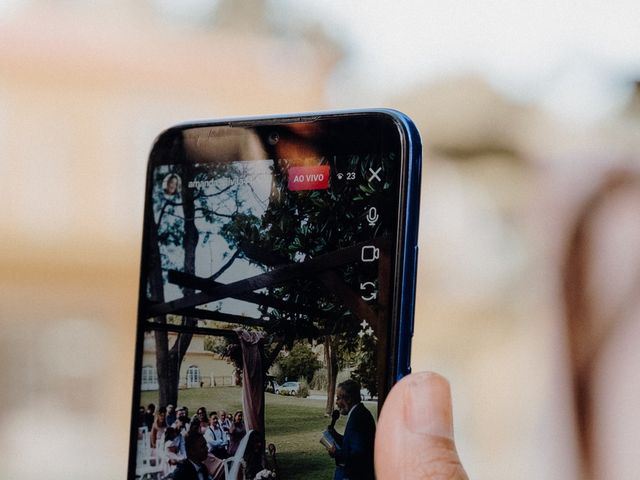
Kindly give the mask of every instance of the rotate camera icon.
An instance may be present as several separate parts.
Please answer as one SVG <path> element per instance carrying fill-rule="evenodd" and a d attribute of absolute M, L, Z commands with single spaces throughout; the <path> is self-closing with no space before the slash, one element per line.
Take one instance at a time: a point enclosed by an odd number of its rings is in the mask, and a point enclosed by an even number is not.
<path fill-rule="evenodd" d="M 361 260 L 364 262 L 372 262 L 379 259 L 380 253 L 380 249 L 372 245 L 362 246 L 361 255 Z"/>

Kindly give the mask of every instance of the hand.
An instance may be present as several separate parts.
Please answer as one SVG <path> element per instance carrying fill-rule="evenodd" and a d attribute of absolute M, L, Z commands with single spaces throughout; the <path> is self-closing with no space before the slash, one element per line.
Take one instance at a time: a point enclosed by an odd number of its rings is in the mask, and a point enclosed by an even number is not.
<path fill-rule="evenodd" d="M 331 458 L 332 456 L 332 459 L 335 455 L 336 449 L 335 445 L 331 445 L 331 447 L 327 449 L 328 452 Z"/>
<path fill-rule="evenodd" d="M 385 402 L 378 422 L 375 445 L 375 463 L 377 480 L 434 480 L 438 479 L 459 480 L 469 480 L 457 455 L 454 443 L 450 387 L 446 379 L 437 374 L 428 372 L 409 375 L 393 387 Z"/>

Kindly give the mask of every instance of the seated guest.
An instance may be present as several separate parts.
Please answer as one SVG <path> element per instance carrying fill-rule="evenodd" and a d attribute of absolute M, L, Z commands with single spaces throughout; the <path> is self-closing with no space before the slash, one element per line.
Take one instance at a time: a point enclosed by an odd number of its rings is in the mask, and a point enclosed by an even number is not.
<path fill-rule="evenodd" d="M 230 418 L 227 415 L 226 411 L 224 410 L 220 410 L 219 415 L 219 420 L 220 426 L 226 433 L 230 430 L 232 422 Z"/>
<path fill-rule="evenodd" d="M 219 417 L 219 423 L 221 428 L 225 433 L 225 437 L 226 435 L 227 442 L 229 442 L 229 433 L 232 423 L 230 416 L 228 416 L 225 410 L 220 410 Z"/>
<path fill-rule="evenodd" d="M 198 432 L 204 435 L 205 432 L 209 425 L 209 422 L 206 420 L 203 422 L 197 414 L 192 417 L 189 427 L 188 431 L 191 432 L 193 431 Z"/>
<path fill-rule="evenodd" d="M 209 473 L 206 466 L 202 463 L 208 458 L 207 445 L 203 435 L 195 431 L 190 433 L 185 437 L 186 445 L 187 459 L 179 463 L 171 475 L 174 480 L 209 480 Z"/>
<path fill-rule="evenodd" d="M 175 443 L 177 439 L 184 439 L 173 427 L 168 427 L 165 432 L 164 441 L 164 455 L 166 460 L 165 465 L 164 475 L 171 473 L 179 462 L 186 459 L 186 455 L 181 455 L 179 446 Z"/>
<path fill-rule="evenodd" d="M 197 415 L 195 414 L 190 418 L 189 423 L 188 432 L 190 432 L 193 430 L 198 431 L 200 427 L 200 421 Z"/>
<path fill-rule="evenodd" d="M 210 415 L 210 424 L 205 432 L 204 436 L 207 443 L 209 452 L 221 459 L 224 459 L 228 457 L 227 449 L 228 443 L 227 437 L 224 431 L 220 427 L 217 415 L 213 411 Z"/>
<path fill-rule="evenodd" d="M 180 455 L 184 458 L 186 458 L 186 450 L 184 437 L 187 433 L 186 425 L 185 421 L 187 420 L 183 417 L 184 418 L 177 418 L 173 426 L 173 427 L 177 434 L 174 440 L 174 443 Z"/>
<path fill-rule="evenodd" d="M 146 426 L 146 422 L 145 419 L 146 415 L 146 411 L 144 406 L 140 406 L 139 408 L 138 421 L 138 427 L 141 428 Z"/>
<path fill-rule="evenodd" d="M 151 429 L 150 440 L 151 448 L 162 448 L 164 445 L 159 444 L 159 440 L 161 440 L 167 427 L 166 420 L 166 407 L 160 407 L 157 412 Z"/>
<path fill-rule="evenodd" d="M 176 427 L 177 422 L 180 420 L 184 423 L 181 424 L 188 430 L 189 424 L 189 418 L 184 409 L 185 408 L 181 408 L 177 410 L 176 411 L 176 420 L 172 426 Z"/>
<path fill-rule="evenodd" d="M 245 426 L 243 420 L 243 415 L 242 411 L 237 411 L 234 415 L 233 422 L 230 428 L 229 433 L 229 446 L 228 451 L 231 456 L 235 455 L 239 445 L 246 433 Z"/>
<path fill-rule="evenodd" d="M 205 422 L 207 427 L 209 423 L 208 419 L 206 407 L 202 406 L 197 409 L 196 415 L 201 423 Z M 204 430 L 202 433 L 204 434 Z"/>
<path fill-rule="evenodd" d="M 167 425 L 171 426 L 175 422 L 177 415 L 175 411 L 175 407 L 171 404 L 168 404 L 170 405 L 167 405 L 167 412 L 166 419 Z"/>
<path fill-rule="evenodd" d="M 177 429 L 179 431 L 184 434 L 188 431 L 189 424 L 189 420 L 187 417 L 178 415 L 175 420 L 170 426 Z"/>
<path fill-rule="evenodd" d="M 153 403 L 149 403 L 151 404 L 148 404 L 147 409 L 145 414 L 145 418 L 144 422 L 147 427 L 148 431 L 150 431 L 153 426 L 153 424 L 155 417 L 155 411 L 156 407 Z"/>

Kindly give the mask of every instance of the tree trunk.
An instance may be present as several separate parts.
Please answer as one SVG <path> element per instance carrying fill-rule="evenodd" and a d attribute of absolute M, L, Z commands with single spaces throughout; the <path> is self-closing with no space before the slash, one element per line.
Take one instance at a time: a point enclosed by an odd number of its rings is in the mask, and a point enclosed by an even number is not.
<path fill-rule="evenodd" d="M 330 416 L 335 408 L 335 399 L 338 368 L 338 363 L 336 349 L 336 340 L 333 336 L 327 335 L 324 339 L 324 354 L 327 371 L 328 384 L 327 389 L 327 400 L 325 408 L 325 415 Z"/>
<path fill-rule="evenodd" d="M 178 405 L 178 391 L 180 379 L 180 368 L 193 336 L 191 333 L 179 333 L 173 346 L 169 349 L 168 332 L 155 331 L 156 343 L 156 356 L 159 390 L 159 406 Z M 184 251 L 184 273 L 195 275 L 195 252 L 199 235 L 194 221 L 195 209 L 192 191 L 187 186 L 194 175 L 192 167 L 186 163 L 183 172 L 183 187 L 181 192 L 184 221 L 183 245 Z M 183 317 L 183 324 L 187 326 L 195 326 L 197 320 L 191 317 Z M 193 294 L 195 290 L 183 287 L 182 291 L 185 296 Z"/>
<path fill-rule="evenodd" d="M 177 401 L 179 380 L 179 365 L 176 364 L 174 355 L 169 351 L 168 344 L 168 337 L 167 332 L 155 331 L 156 343 L 156 352 L 159 392 L 159 406 L 166 406 L 170 404 L 177 405 Z"/>
<path fill-rule="evenodd" d="M 152 225 L 148 232 L 146 250 L 148 254 L 148 290 L 149 300 L 154 303 L 164 303 L 164 283 L 162 273 L 162 260 L 158 235 L 159 226 L 162 218 L 162 213 L 156 224 L 153 209 L 153 202 L 147 202 L 147 224 Z M 166 406 L 172 398 L 177 397 L 177 383 L 175 388 L 171 388 L 174 373 L 169 367 L 170 363 L 169 359 L 168 336 L 166 331 L 155 331 L 154 336 L 156 355 L 156 367 L 159 389 L 159 406 Z M 166 323 L 166 315 L 161 315 L 153 319 L 158 323 Z"/>

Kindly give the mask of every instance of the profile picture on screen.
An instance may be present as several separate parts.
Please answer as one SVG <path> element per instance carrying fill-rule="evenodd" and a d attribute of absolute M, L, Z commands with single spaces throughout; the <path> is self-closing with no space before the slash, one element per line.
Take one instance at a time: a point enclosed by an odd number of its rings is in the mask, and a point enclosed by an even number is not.
<path fill-rule="evenodd" d="M 173 197 L 180 192 L 181 186 L 181 180 L 179 176 L 173 173 L 169 173 L 171 174 L 166 175 L 162 182 L 163 190 L 164 194 L 168 197 Z"/>

